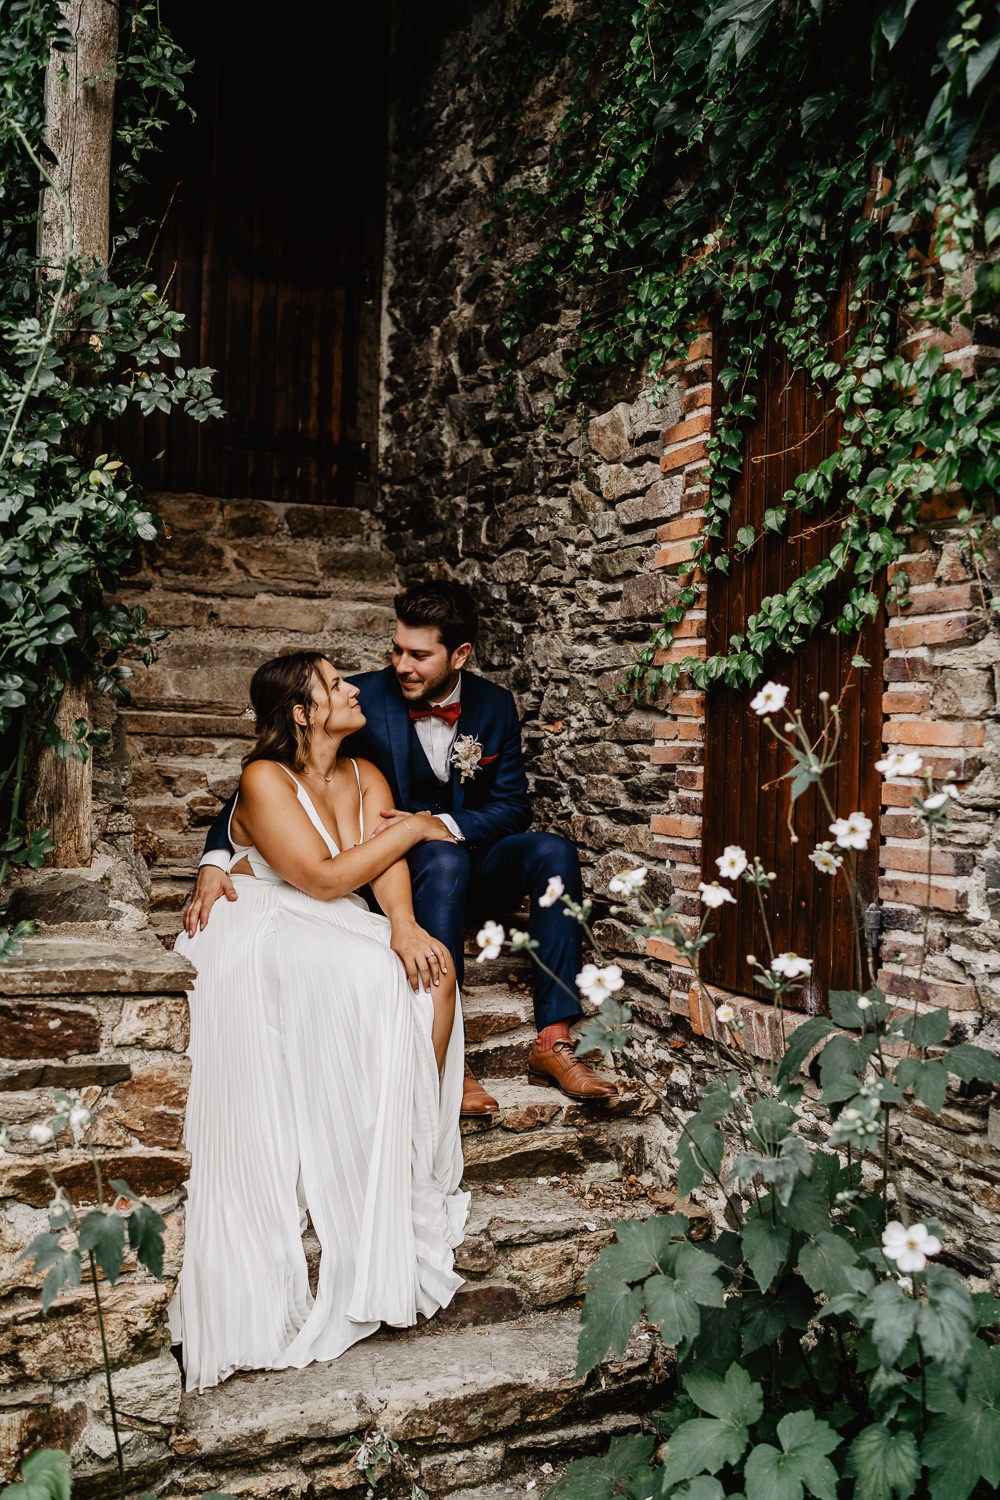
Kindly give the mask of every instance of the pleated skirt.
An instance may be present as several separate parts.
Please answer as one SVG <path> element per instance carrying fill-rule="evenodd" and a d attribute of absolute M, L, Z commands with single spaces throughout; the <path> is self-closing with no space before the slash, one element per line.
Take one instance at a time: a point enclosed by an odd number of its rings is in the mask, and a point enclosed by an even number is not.
<path fill-rule="evenodd" d="M 389 943 L 389 923 L 354 897 L 322 903 L 284 884 L 237 875 L 238 901 L 215 903 L 206 930 L 175 945 L 198 971 L 190 997 L 192 1078 L 184 1133 L 191 1158 L 183 1265 L 170 1316 L 174 1339 L 182 1343 L 186 1387 L 203 1391 L 239 1369 L 297 1367 L 334 1358 L 385 1323 L 405 1327 L 447 1305 L 463 1280 L 454 1272 L 454 1250 L 463 1238 L 469 1194 L 459 1191 L 463 1160 L 459 1128 L 464 1044 L 460 1007 L 440 1080 L 431 1039 L 433 1005 L 426 991 L 413 992 Z M 307 1212 L 322 1249 L 316 1294 L 310 1292 L 302 1233 Z"/>

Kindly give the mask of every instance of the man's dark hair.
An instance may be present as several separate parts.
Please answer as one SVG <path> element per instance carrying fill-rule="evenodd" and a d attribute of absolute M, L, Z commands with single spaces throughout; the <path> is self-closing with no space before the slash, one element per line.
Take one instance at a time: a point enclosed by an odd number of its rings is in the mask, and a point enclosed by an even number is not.
<path fill-rule="evenodd" d="M 429 581 L 411 586 L 394 598 L 395 615 L 400 622 L 412 628 L 435 627 L 439 631 L 442 642 L 450 653 L 466 642 L 475 644 L 478 627 L 478 611 L 472 592 L 460 583 L 452 580 Z"/>

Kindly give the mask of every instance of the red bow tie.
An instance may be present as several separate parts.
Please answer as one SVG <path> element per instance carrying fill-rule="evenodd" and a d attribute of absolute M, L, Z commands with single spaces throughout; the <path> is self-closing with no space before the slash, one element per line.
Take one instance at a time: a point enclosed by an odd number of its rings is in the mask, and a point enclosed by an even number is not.
<path fill-rule="evenodd" d="M 432 717 L 439 718 L 450 726 L 455 726 L 461 714 L 461 702 L 454 702 L 443 705 L 435 705 L 424 708 L 410 708 L 409 713 L 410 721 L 418 721 Z"/>

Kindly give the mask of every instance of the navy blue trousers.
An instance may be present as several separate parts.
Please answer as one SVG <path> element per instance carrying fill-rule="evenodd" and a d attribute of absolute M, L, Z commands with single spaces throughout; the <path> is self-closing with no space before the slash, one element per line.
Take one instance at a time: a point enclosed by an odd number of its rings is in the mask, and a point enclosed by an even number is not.
<path fill-rule="evenodd" d="M 538 942 L 537 957 L 556 978 L 535 966 L 534 1006 L 537 1029 L 561 1021 L 573 1022 L 581 1017 L 575 981 L 582 965 L 582 935 L 580 925 L 567 915 L 562 902 L 543 908 L 537 903 L 552 876 L 561 876 L 567 894 L 579 903 L 583 894 L 577 846 L 560 836 L 548 833 L 527 832 L 504 837 L 487 849 L 470 851 L 463 843 L 425 842 L 413 848 L 408 857 L 413 889 L 414 914 L 418 923 L 447 946 L 455 961 L 459 985 L 464 979 L 464 942 L 467 922 L 478 924 L 488 918 L 502 920 L 519 907 L 526 895 L 530 901 L 529 934 Z"/>

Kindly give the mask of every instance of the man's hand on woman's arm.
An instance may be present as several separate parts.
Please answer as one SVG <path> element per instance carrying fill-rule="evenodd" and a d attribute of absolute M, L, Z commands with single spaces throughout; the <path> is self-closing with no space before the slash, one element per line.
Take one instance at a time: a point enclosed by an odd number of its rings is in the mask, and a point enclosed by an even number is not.
<path fill-rule="evenodd" d="M 199 868 L 195 889 L 183 913 L 183 926 L 189 937 L 193 937 L 199 930 L 203 930 L 208 924 L 211 908 L 222 895 L 230 902 L 238 900 L 236 889 L 229 875 L 217 865 L 206 865 Z"/>

